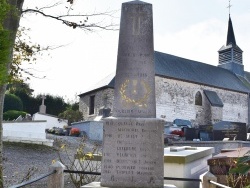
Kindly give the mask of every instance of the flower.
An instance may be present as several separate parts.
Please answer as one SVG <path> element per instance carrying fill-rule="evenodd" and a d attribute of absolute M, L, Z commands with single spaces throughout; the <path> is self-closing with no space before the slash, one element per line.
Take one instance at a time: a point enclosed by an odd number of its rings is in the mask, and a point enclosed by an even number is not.
<path fill-rule="evenodd" d="M 175 130 L 170 133 L 172 134 L 179 135 L 180 137 L 184 137 L 184 132 L 180 130 Z"/>

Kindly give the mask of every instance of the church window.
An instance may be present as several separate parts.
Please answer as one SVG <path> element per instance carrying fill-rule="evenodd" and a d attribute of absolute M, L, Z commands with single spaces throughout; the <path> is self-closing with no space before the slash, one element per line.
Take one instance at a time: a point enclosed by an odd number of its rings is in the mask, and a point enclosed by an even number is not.
<path fill-rule="evenodd" d="M 200 92 L 201 91 L 198 91 L 195 96 L 195 105 L 202 106 L 202 96 Z"/>
<path fill-rule="evenodd" d="M 89 106 L 89 115 L 90 115 L 94 114 L 95 100 L 95 95 L 91 96 L 90 95 Z"/>

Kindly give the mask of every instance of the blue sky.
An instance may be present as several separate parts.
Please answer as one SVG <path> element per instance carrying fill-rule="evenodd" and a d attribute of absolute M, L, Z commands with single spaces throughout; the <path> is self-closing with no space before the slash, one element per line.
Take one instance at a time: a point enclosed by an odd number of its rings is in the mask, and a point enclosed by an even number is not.
<path fill-rule="evenodd" d="M 45 55 L 41 57 L 33 68 L 37 70 L 38 75 L 46 76 L 46 79 L 32 79 L 30 82 L 31 87 L 35 90 L 35 94 L 44 94 L 48 93 L 70 99 L 74 99 L 75 95 L 83 92 L 109 74 L 115 71 L 117 54 L 118 40 L 119 31 L 103 31 L 95 33 L 87 33 L 82 30 L 69 28 L 55 21 L 40 16 L 28 15 L 22 19 L 21 25 L 25 25 L 31 29 L 29 33 L 33 41 L 44 45 L 66 45 L 63 47 L 52 51 L 49 56 Z M 222 45 L 225 45 L 229 12 L 227 8 L 229 1 L 227 0 L 149 0 L 145 2 L 153 3 L 154 25 L 154 42 L 155 50 L 202 62 L 213 65 L 218 65 L 218 51 Z M 250 0 L 231 0 L 231 15 L 237 44 L 244 51 L 243 56 L 243 61 L 246 71 L 250 71 Z M 118 10 L 112 21 L 119 24 L 119 20 L 121 4 L 127 1 L 119 0 L 75 0 L 73 7 L 75 11 L 86 13 L 98 12 L 109 10 Z M 26 0 L 24 7 L 43 6 L 50 4 L 52 0 Z M 53 10 L 59 14 L 63 11 L 61 6 Z"/>

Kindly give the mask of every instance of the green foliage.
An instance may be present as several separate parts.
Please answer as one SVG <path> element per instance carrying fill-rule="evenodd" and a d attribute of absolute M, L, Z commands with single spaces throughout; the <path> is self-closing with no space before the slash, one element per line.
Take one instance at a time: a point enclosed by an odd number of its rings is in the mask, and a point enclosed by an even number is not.
<path fill-rule="evenodd" d="M 72 110 L 76 111 L 79 110 L 79 103 L 77 102 L 73 103 L 71 106 Z"/>
<path fill-rule="evenodd" d="M 13 94 L 5 94 L 4 107 L 3 111 L 5 112 L 10 110 L 14 110 L 21 111 L 23 110 L 23 104 L 21 99 L 17 96 Z"/>
<path fill-rule="evenodd" d="M 243 156 L 245 157 L 241 157 L 237 159 L 236 163 L 236 167 L 231 169 L 230 172 L 230 173 L 234 173 L 243 174 L 245 175 L 249 173 L 250 171 L 250 164 L 249 166 L 250 160 L 250 156 Z"/>
<path fill-rule="evenodd" d="M 15 83 L 11 83 L 8 87 L 8 92 L 17 96 L 22 100 L 23 106 L 22 110 L 30 114 L 33 114 L 39 111 L 39 107 L 42 103 L 41 95 L 34 97 L 32 95 L 33 90 L 30 88 L 28 84 L 21 82 L 13 82 Z M 58 96 L 54 96 L 47 94 L 46 97 L 45 101 L 46 109 L 46 113 L 57 116 L 61 113 L 65 111 L 68 106 L 71 106 L 65 102 L 63 98 Z"/>
<path fill-rule="evenodd" d="M 77 122 L 83 120 L 83 116 L 82 112 L 81 112 L 78 110 L 74 110 L 71 108 L 67 108 L 67 110 L 66 110 L 62 113 L 59 114 L 58 117 L 63 119 L 67 119 L 68 121 L 68 125 L 69 125 L 73 122 Z"/>
<path fill-rule="evenodd" d="M 16 82 L 11 82 L 13 83 L 8 84 L 7 89 L 9 92 L 16 95 L 18 93 L 26 93 L 26 95 L 31 96 L 33 91 L 34 91 L 34 90 L 30 88 L 29 84 L 23 82 L 19 80 L 20 81 L 16 80 L 14 81 Z"/>
<path fill-rule="evenodd" d="M 26 112 L 13 110 L 10 110 L 6 112 L 3 114 L 3 119 L 7 121 L 8 120 L 14 120 L 20 116 L 20 114 L 23 118 L 24 116 L 25 118 Z"/>
<path fill-rule="evenodd" d="M 40 98 L 36 98 L 32 96 L 32 94 L 33 90 L 30 88 L 28 84 L 21 82 L 14 82 L 10 84 L 9 83 L 7 90 L 8 88 L 8 92 L 17 96 L 22 100 L 23 104 L 23 111 L 25 111 L 30 114 L 34 114 L 34 113 L 38 112 L 39 108 L 40 103 L 41 105 Z"/>
<path fill-rule="evenodd" d="M 0 0 L 0 6 L 1 4 L 0 9 L 0 32 L 3 28 L 3 23 L 6 16 L 10 9 L 10 5 L 8 4 L 6 0 Z"/>
<path fill-rule="evenodd" d="M 233 167 L 229 170 L 228 178 L 228 182 L 229 186 L 243 188 L 249 188 L 250 182 L 250 173 L 249 175 L 250 169 L 250 156 L 242 156 L 244 157 L 240 157 L 235 160 L 234 163 Z"/>

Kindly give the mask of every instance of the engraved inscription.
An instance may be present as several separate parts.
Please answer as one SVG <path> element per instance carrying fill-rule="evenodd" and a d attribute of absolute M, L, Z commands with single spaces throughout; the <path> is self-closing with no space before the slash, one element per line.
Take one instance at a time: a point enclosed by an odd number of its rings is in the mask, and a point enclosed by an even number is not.
<path fill-rule="evenodd" d="M 114 120 L 106 120 L 104 128 L 105 132 L 110 132 L 108 131 L 113 130 L 112 136 L 105 134 L 105 145 L 109 145 L 109 149 L 104 148 L 104 152 L 105 156 L 102 161 L 105 161 L 105 165 L 103 165 L 103 171 L 105 174 L 106 179 L 112 180 L 113 182 L 128 181 L 138 183 L 144 178 L 148 184 L 154 184 L 155 180 L 153 177 L 157 174 L 159 170 L 159 166 L 162 160 L 158 154 L 161 147 L 157 147 L 157 145 L 161 140 L 156 134 L 160 130 L 157 123 L 152 126 L 152 123 L 146 120 L 142 119 L 138 120 L 120 119 Z M 105 154 L 108 153 L 109 155 Z"/>

